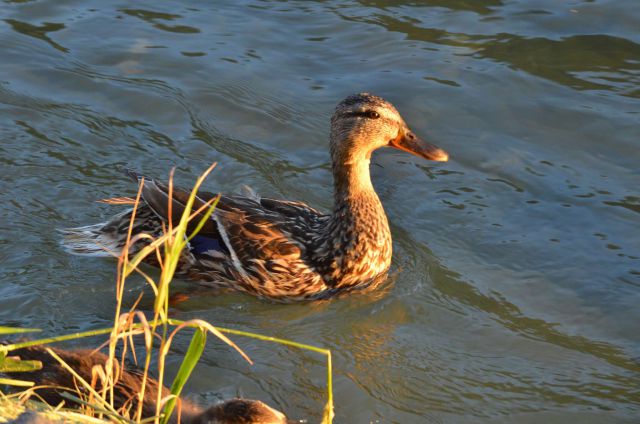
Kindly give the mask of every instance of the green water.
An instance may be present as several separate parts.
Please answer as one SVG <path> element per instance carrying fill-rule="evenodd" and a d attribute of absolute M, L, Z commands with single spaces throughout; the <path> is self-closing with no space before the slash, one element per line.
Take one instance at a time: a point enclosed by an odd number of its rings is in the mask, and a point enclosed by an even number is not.
<path fill-rule="evenodd" d="M 212 162 L 220 164 L 206 183 L 210 190 L 236 191 L 243 183 L 266 195 L 303 200 L 319 208 L 330 208 L 332 199 L 327 147 L 328 121 L 335 104 L 349 93 L 367 90 L 390 99 L 416 133 L 446 148 L 452 161 L 432 164 L 396 151 L 377 152 L 372 161 L 373 180 L 388 213 L 394 238 L 394 283 L 384 291 L 310 304 L 278 305 L 237 294 L 196 296 L 174 309 L 176 319 L 198 317 L 220 325 L 282 337 L 331 348 L 335 359 L 336 423 L 567 423 L 640 422 L 640 5 L 637 0 L 563 1 L 437 0 L 421 2 L 383 1 L 205 1 L 126 2 L 38 0 L 0 2 L 0 324 L 43 328 L 48 335 L 108 326 L 113 314 L 115 263 L 107 259 L 71 257 L 62 250 L 55 229 L 100 222 L 119 208 L 94 203 L 95 199 L 134 194 L 135 186 L 117 170 L 124 165 L 160 177 L 177 165 L 179 182 L 186 185 Z M 322 358 L 253 340 L 236 340 L 257 363 L 251 367 L 223 344 L 210 339 L 204 359 L 186 390 L 201 403 L 241 394 L 274 404 L 294 418 L 317 422 L 322 411 L 324 375 Z M 133 280 L 126 298 L 130 306 L 144 282 Z M 186 350 L 187 337 L 176 343 L 177 352 Z"/>

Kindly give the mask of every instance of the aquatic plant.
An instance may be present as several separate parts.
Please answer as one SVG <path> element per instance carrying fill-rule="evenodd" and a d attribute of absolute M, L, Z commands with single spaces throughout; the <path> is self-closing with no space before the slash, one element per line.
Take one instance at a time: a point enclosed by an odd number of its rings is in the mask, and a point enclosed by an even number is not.
<path fill-rule="evenodd" d="M 161 236 L 155 238 L 147 234 L 142 234 L 132 237 L 131 229 L 140 200 L 145 178 L 141 179 L 135 199 L 126 198 L 106 199 L 106 203 L 128 203 L 133 205 L 127 242 L 123 250 L 117 257 L 116 305 L 113 325 L 108 328 L 19 342 L 0 346 L 0 373 L 21 372 L 40 369 L 43 365 L 37 361 L 25 361 L 7 355 L 13 350 L 25 347 L 108 334 L 106 343 L 108 359 L 102 368 L 94 370 L 92 381 L 85 381 L 52 350 L 48 349 L 50 355 L 76 377 L 79 387 L 74 394 L 66 393 L 62 395 L 74 404 L 82 405 L 80 409 L 85 416 L 125 423 L 145 423 L 151 421 L 160 424 L 167 424 L 173 412 L 183 388 L 204 350 L 207 334 L 211 333 L 238 351 L 243 358 L 252 364 L 251 360 L 227 335 L 248 337 L 310 351 L 327 356 L 327 400 L 323 414 L 322 424 L 331 424 L 333 417 L 332 377 L 331 350 L 292 341 L 234 329 L 218 327 L 199 319 L 184 321 L 169 318 L 169 291 L 182 250 L 190 239 L 199 231 L 213 212 L 219 198 L 213 198 L 196 210 L 192 211 L 197 193 L 204 180 L 214 168 L 214 163 L 197 180 L 192 190 L 185 209 L 177 226 L 168 220 Z M 142 417 L 142 402 L 137 402 L 137 410 L 116 409 L 114 405 L 114 388 L 124 369 L 124 361 L 130 349 L 133 359 L 137 362 L 134 336 L 143 336 L 145 353 L 141 366 L 143 382 L 137 395 L 139 399 L 143 399 L 154 353 L 157 357 L 157 379 L 160 385 L 164 385 L 167 358 L 175 335 L 187 327 L 194 330 L 189 347 L 185 353 L 178 371 L 170 386 L 170 396 L 163 399 L 161 390 L 157 391 L 155 417 Z M 142 292 L 127 312 L 123 312 L 123 297 L 128 276 L 134 273 L 141 275 L 152 289 L 155 298 L 151 320 L 137 308 L 143 294 Z M 8 396 L 26 399 L 37 394 L 32 382 L 5 378 L 0 380 L 0 384 L 26 387 L 23 391 Z M 148 255 L 155 255 L 161 273 L 155 280 L 138 267 Z M 38 329 L 20 329 L 0 327 L 0 335 L 36 331 Z M 173 169 L 169 177 L 169 216 L 171 216 L 171 199 L 173 191 Z M 194 230 L 188 234 L 188 224 L 197 217 L 200 217 Z M 122 348 L 120 356 L 116 355 L 116 347 L 121 342 Z M 136 250 L 129 250 L 135 245 Z"/>

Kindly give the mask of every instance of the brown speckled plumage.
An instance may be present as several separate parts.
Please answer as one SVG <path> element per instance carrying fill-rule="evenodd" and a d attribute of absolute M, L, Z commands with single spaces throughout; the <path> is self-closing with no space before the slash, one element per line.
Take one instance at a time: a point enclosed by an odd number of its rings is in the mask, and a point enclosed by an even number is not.
<path fill-rule="evenodd" d="M 259 401 L 246 399 L 232 399 L 205 409 L 183 398 L 179 403 L 180 415 L 180 422 L 184 424 L 281 424 L 292 423 L 282 413 Z M 71 374 L 46 352 L 43 346 L 33 346 L 10 351 L 8 356 L 17 356 L 24 360 L 37 360 L 43 362 L 43 367 L 40 371 L 7 374 L 7 377 L 35 382 L 37 386 L 56 386 L 37 389 L 37 395 L 51 406 L 58 406 L 63 400 L 68 407 L 78 406 L 60 395 L 66 387 L 71 394 L 77 395 L 75 388 L 80 386 Z M 137 393 L 139 393 L 143 376 L 136 370 L 125 370 L 114 388 L 114 406 L 117 411 L 123 408 L 130 411 L 130 416 L 136 412 L 138 403 Z M 92 382 L 92 368 L 97 365 L 103 366 L 108 358 L 105 354 L 83 349 L 71 350 L 51 349 L 87 382 Z M 156 400 L 159 387 L 157 380 L 148 377 L 143 401 L 142 418 L 154 417 L 156 413 Z M 171 423 L 178 423 L 177 407 L 171 418 Z M 171 392 L 165 387 L 161 387 L 163 398 Z"/>
<path fill-rule="evenodd" d="M 273 299 L 294 300 L 327 297 L 338 292 L 364 287 L 385 275 L 391 263 L 392 249 L 391 236 L 385 212 L 370 180 L 369 165 L 372 152 L 380 147 L 391 146 L 431 160 L 448 160 L 446 152 L 417 138 L 408 128 L 393 105 L 379 97 L 364 93 L 348 97 L 338 104 L 331 120 L 330 148 L 334 181 L 334 207 L 331 214 L 324 214 L 303 203 L 254 196 L 222 195 L 213 216 L 198 235 L 200 243 L 205 242 L 215 247 L 201 248 L 193 242 L 185 252 L 177 274 L 211 287 L 230 288 Z M 66 230 L 65 244 L 72 253 L 99 255 L 105 247 L 117 253 L 122 248 L 131 212 L 124 212 L 106 223 Z M 140 207 L 134 226 L 134 234 L 140 232 L 159 234 L 162 220 L 168 220 L 168 188 L 157 180 L 145 179 L 143 194 L 144 204 Z M 174 188 L 172 210 L 176 221 L 184 208 L 189 192 Z M 214 197 L 213 193 L 199 193 L 197 203 L 201 204 Z M 137 174 L 130 172 L 131 177 L 139 178 Z"/>

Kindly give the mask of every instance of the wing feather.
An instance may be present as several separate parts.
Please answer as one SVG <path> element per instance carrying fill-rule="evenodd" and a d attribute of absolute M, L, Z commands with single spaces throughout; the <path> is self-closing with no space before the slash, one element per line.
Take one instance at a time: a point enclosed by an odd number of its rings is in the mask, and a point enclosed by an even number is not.
<path fill-rule="evenodd" d="M 230 195 L 221 195 L 213 216 L 208 220 L 198 235 L 208 238 L 206 246 L 214 246 L 213 239 L 226 248 L 226 260 L 236 271 L 233 276 L 226 276 L 244 280 L 245 284 L 271 284 L 276 281 L 286 279 L 295 279 L 296 275 L 304 275 L 308 277 L 315 273 L 309 263 L 308 252 L 313 249 L 311 235 L 317 233 L 317 226 L 326 222 L 327 216 L 301 202 L 262 198 L 254 194 L 249 197 Z M 169 187 L 155 179 L 145 178 L 142 194 L 143 199 L 159 217 L 166 221 L 172 219 L 175 225 L 183 214 L 190 192 L 174 186 L 171 201 L 171 218 L 169 214 Z M 211 262 L 214 258 L 206 248 L 194 248 L 191 252 L 194 257 Z M 209 192 L 199 192 L 193 208 L 198 208 L 217 195 Z M 138 180 L 143 177 L 130 170 L 129 175 Z M 198 220 L 197 216 L 190 225 L 190 230 L 197 225 Z M 223 255 L 216 260 L 225 260 Z M 229 272 L 229 267 L 221 267 Z"/>

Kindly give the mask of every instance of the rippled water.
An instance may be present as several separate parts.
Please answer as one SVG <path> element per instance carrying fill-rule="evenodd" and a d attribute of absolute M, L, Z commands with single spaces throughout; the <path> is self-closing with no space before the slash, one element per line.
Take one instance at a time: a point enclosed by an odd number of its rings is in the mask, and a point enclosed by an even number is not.
<path fill-rule="evenodd" d="M 200 317 L 218 324 L 330 347 L 334 353 L 337 423 L 408 422 L 638 422 L 640 415 L 640 52 L 640 9 L 636 0 L 557 1 L 437 0 L 422 2 L 384 1 L 323 1 L 134 2 L 5 0 L 0 5 L 0 323 L 40 327 L 50 334 L 107 326 L 112 317 L 115 265 L 110 260 L 70 257 L 61 250 L 54 229 L 97 222 L 118 208 L 94 203 L 96 199 L 133 193 L 135 186 L 116 169 L 124 165 L 163 177 L 174 164 L 184 185 L 213 161 L 220 163 L 208 182 L 209 189 L 231 191 L 247 183 L 263 194 L 304 200 L 319 208 L 330 208 L 332 199 L 327 148 L 328 120 L 336 102 L 351 92 L 369 90 L 393 101 L 415 132 L 447 148 L 453 160 L 436 165 L 390 150 L 374 155 L 372 177 L 388 214 L 394 237 L 394 283 L 384 291 L 311 304 L 280 305 L 237 294 L 195 297 L 176 308 L 176 318 Z M 205 402 L 240 393 L 272 403 L 296 418 L 318 421 L 322 405 L 324 370 L 321 358 L 252 340 L 237 340 L 258 363 L 250 367 L 225 346 L 210 339 L 205 358 L 187 389 Z M 127 299 L 132 303 L 142 283 L 138 281 Z"/>

